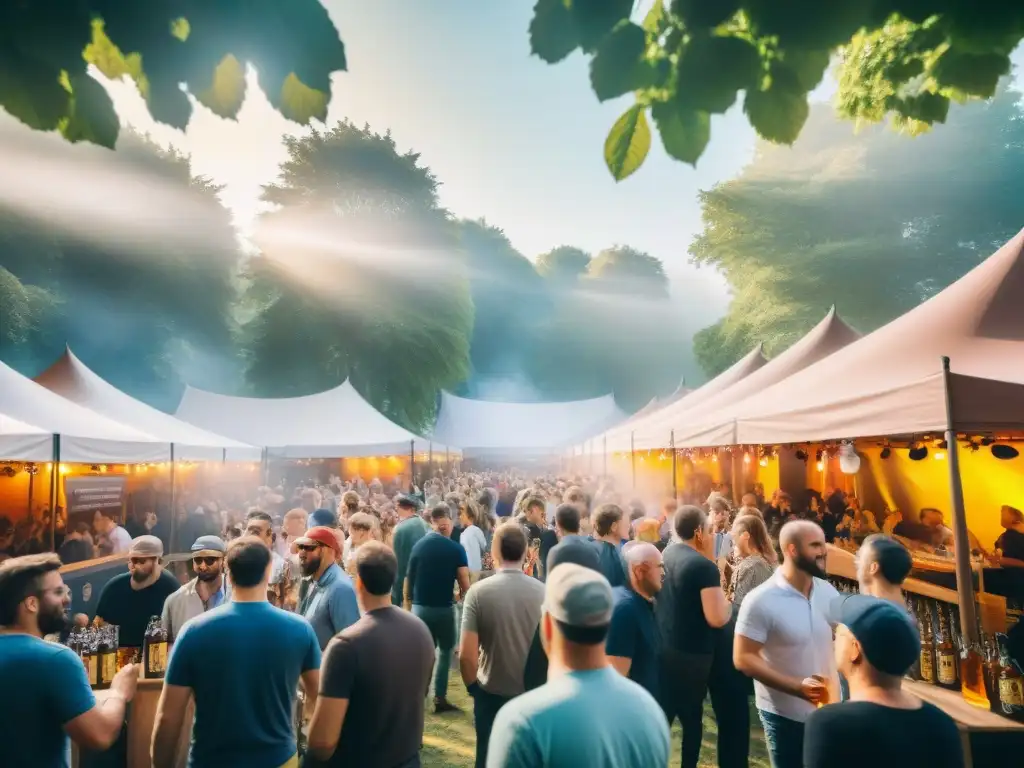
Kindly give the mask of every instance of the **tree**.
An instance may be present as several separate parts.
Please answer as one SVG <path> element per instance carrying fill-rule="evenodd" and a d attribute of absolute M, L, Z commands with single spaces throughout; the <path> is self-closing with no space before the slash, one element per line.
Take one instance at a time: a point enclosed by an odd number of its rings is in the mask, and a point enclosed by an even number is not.
<path fill-rule="evenodd" d="M 534 352 L 528 360 L 528 369 L 533 380 L 551 400 L 566 400 L 596 397 L 612 392 L 623 409 L 634 410 L 647 403 L 653 396 L 666 394 L 674 388 L 683 373 L 682 349 L 685 334 L 668 296 L 668 282 L 659 259 L 627 246 L 616 246 L 600 252 L 589 264 L 587 272 L 575 285 L 562 286 L 552 291 L 552 310 L 540 330 Z"/>
<path fill-rule="evenodd" d="M 633 20 L 635 0 L 537 0 L 529 32 L 532 52 L 548 63 L 557 63 L 579 48 L 590 57 L 590 83 L 601 102 L 632 93 L 635 101 L 613 125 L 603 152 L 612 176 L 619 181 L 637 170 L 646 157 L 651 143 L 650 114 L 668 155 L 694 165 L 710 140 L 710 115 L 726 112 L 743 93 L 743 111 L 762 139 L 783 144 L 793 144 L 809 116 L 807 96 L 820 82 L 834 53 L 842 56 L 838 101 L 842 116 L 876 122 L 893 113 L 896 125 L 916 133 L 945 120 L 950 100 L 993 96 L 999 77 L 1010 70 L 1009 56 L 1024 35 L 1024 4 L 999 0 L 832 0 L 825 2 L 790 0 L 655 0 L 643 19 Z"/>
<path fill-rule="evenodd" d="M 664 298 L 668 298 L 668 280 L 661 261 L 650 255 L 628 246 L 615 246 L 601 252 L 590 262 L 587 275 L 590 285 L 599 290 Z"/>
<path fill-rule="evenodd" d="M 814 107 L 804 133 L 791 150 L 761 143 L 753 161 L 738 177 L 701 194 L 704 228 L 689 249 L 696 262 L 717 267 L 729 281 L 733 296 L 727 317 L 695 336 L 695 354 L 708 375 L 721 371 L 761 341 L 769 354 L 776 354 L 808 331 L 834 303 L 845 320 L 866 333 L 897 317 L 961 276 L 1011 237 L 1020 227 L 1019 201 L 1024 193 L 1024 116 L 1017 93 L 1002 88 L 990 103 L 975 102 L 952 108 L 945 129 L 914 141 L 878 127 L 856 133 L 824 106 Z"/>
<path fill-rule="evenodd" d="M 245 97 L 245 66 L 251 63 L 257 70 L 259 86 L 273 106 L 286 117 L 305 124 L 313 117 L 324 121 L 331 92 L 330 73 L 346 69 L 345 51 L 335 27 L 320 0 L 290 0 L 286 5 L 274 0 L 152 0 L 146 3 L 117 0 L 42 1 L 0 3 L 0 106 L 30 127 L 46 131 L 58 130 L 70 142 L 86 141 L 114 148 L 120 124 L 108 93 L 87 71 L 90 64 L 111 79 L 132 78 L 155 120 L 183 130 L 192 114 L 191 97 L 222 117 L 235 119 Z"/>
<path fill-rule="evenodd" d="M 52 363 L 68 344 L 83 361 L 116 386 L 161 407 L 173 408 L 179 399 L 184 376 L 194 384 L 221 387 L 232 384 L 234 351 L 234 318 L 239 250 L 230 212 L 219 202 L 219 189 L 204 178 L 192 178 L 188 157 L 164 150 L 138 134 L 122 133 L 116 154 L 94 147 L 69 145 L 53 136 L 33 133 L 15 125 L 2 130 L 6 147 L 21 156 L 38 158 L 34 166 L 44 171 L 44 161 L 61 168 L 61 185 L 42 196 L 15 195 L 0 213 L 0 265 L 21 284 L 24 297 L 14 315 L 31 320 L 32 333 L 9 334 L 0 352 L 6 360 L 30 372 Z M 102 203 L 106 195 L 125 195 L 116 206 Z M 36 180 L 15 178 L 8 181 L 28 187 Z"/>
<path fill-rule="evenodd" d="M 248 383 L 259 396 L 291 396 L 308 394 L 334 387 L 347 378 L 376 407 L 396 421 L 412 429 L 425 429 L 433 419 L 438 391 L 461 383 L 467 377 L 473 309 L 455 224 L 437 200 L 438 181 L 414 152 L 399 153 L 392 137 L 343 122 L 328 131 L 315 130 L 303 138 L 284 138 L 288 154 L 277 182 L 265 188 L 264 200 L 276 208 L 260 218 L 255 238 L 262 254 L 251 262 L 247 305 L 252 317 L 244 330 Z"/>
<path fill-rule="evenodd" d="M 536 271 L 547 280 L 560 285 L 570 285 L 576 283 L 586 272 L 591 260 L 590 254 L 583 250 L 572 246 L 563 245 L 555 248 L 538 256 L 536 262 Z"/>
<path fill-rule="evenodd" d="M 529 355 L 539 318 L 546 313 L 548 302 L 542 281 L 531 262 L 514 248 L 502 230 L 483 221 L 459 221 L 460 241 L 466 260 L 475 312 L 470 351 L 473 377 L 482 378 L 507 377 L 522 371 L 524 355 Z"/>

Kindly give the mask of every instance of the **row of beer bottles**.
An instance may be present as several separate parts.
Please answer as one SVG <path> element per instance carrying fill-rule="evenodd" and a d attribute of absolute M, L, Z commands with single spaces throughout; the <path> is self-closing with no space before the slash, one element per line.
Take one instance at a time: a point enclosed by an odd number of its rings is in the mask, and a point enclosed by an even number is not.
<path fill-rule="evenodd" d="M 119 627 L 115 625 L 105 625 L 97 627 L 74 628 L 66 644 L 82 659 L 91 687 L 98 689 L 108 688 L 118 670 L 129 664 L 143 662 L 143 678 L 161 679 L 166 671 L 168 652 L 168 636 L 159 617 L 154 616 L 150 620 L 145 633 L 143 649 L 119 646 Z"/>

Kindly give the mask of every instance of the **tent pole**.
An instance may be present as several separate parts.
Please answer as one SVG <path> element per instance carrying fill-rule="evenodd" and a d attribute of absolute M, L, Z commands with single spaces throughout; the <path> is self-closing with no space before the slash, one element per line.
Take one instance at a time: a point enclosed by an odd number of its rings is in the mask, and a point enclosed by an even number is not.
<path fill-rule="evenodd" d="M 979 642 L 968 529 L 966 519 L 961 475 L 959 469 L 959 456 L 956 431 L 954 427 L 950 386 L 950 358 L 942 357 L 943 377 L 947 427 L 945 433 L 947 449 L 954 542 L 954 548 L 958 602 L 962 637 L 972 645 L 976 646 Z"/>
<path fill-rule="evenodd" d="M 410 439 L 410 494 L 415 494 L 415 441 Z"/>
<path fill-rule="evenodd" d="M 61 454 L 61 438 L 59 434 L 54 434 L 52 440 L 52 456 L 50 486 L 50 509 L 51 519 L 50 542 L 50 550 L 56 552 L 56 535 L 57 503 L 59 495 L 59 481 Z"/>
<path fill-rule="evenodd" d="M 269 451 L 266 447 L 262 449 L 261 456 L 261 461 L 263 472 L 263 486 L 269 486 L 269 475 L 270 471 L 269 460 Z"/>
<path fill-rule="evenodd" d="M 169 554 L 175 552 L 176 535 L 176 514 L 175 510 L 176 496 L 175 488 L 176 484 L 176 467 L 175 444 L 171 442 L 170 447 L 170 518 L 167 548 Z"/>
<path fill-rule="evenodd" d="M 733 502 L 734 506 L 738 506 L 744 492 L 741 488 L 744 482 L 743 471 L 743 465 L 737 450 L 730 450 L 731 459 L 730 464 L 732 492 Z M 741 446 L 732 446 L 738 450 Z"/>
<path fill-rule="evenodd" d="M 222 450 L 222 464 L 226 464 L 227 458 L 227 449 L 225 448 L 223 449 Z"/>
<path fill-rule="evenodd" d="M 607 439 L 606 435 L 602 435 L 602 475 L 606 477 L 608 473 L 607 470 Z"/>
<path fill-rule="evenodd" d="M 674 430 L 670 430 L 670 445 L 672 460 L 672 477 L 673 499 L 678 499 L 678 485 L 677 468 L 676 453 L 674 435 Z"/>
<path fill-rule="evenodd" d="M 428 466 L 427 470 L 428 474 L 428 477 L 433 477 L 434 471 L 433 460 L 433 456 L 432 441 L 428 441 Z"/>
<path fill-rule="evenodd" d="M 635 450 L 634 432 L 631 431 L 630 440 L 631 449 L 630 453 L 631 467 L 632 489 L 636 489 L 636 473 Z"/>

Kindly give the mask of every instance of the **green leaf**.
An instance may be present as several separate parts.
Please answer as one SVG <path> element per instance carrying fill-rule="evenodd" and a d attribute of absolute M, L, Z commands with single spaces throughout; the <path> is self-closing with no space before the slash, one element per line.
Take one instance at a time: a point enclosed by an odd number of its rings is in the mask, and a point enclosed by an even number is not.
<path fill-rule="evenodd" d="M 585 52 L 592 52 L 621 21 L 630 19 L 635 0 L 565 0 L 571 14 L 578 36 L 580 44 Z"/>
<path fill-rule="evenodd" d="M 929 125 L 936 123 L 944 123 L 947 117 L 950 101 L 947 97 L 938 94 L 925 91 L 915 95 L 895 99 L 895 106 L 897 113 L 905 117 Z"/>
<path fill-rule="evenodd" d="M 0 104 L 8 113 L 30 127 L 39 130 L 53 130 L 66 115 L 69 107 L 69 97 L 67 91 L 60 83 L 61 70 L 54 65 L 40 61 L 23 54 L 18 49 L 9 47 L 0 47 Z"/>
<path fill-rule="evenodd" d="M 810 92 L 820 84 L 828 67 L 830 59 L 830 54 L 828 50 L 820 50 L 814 51 L 791 48 L 783 52 L 782 65 L 792 72 L 800 89 L 806 92 Z"/>
<path fill-rule="evenodd" d="M 798 83 L 780 76 L 783 72 L 773 72 L 773 80 L 767 89 L 747 91 L 744 105 L 744 110 L 752 125 L 761 137 L 772 142 L 789 145 L 796 140 L 809 114 L 809 109 L 806 93 L 801 90 Z"/>
<path fill-rule="evenodd" d="M 687 108 L 712 113 L 723 113 L 735 102 L 737 90 L 758 88 L 763 71 L 760 53 L 749 41 L 733 36 L 694 35 L 684 47 L 677 62 L 676 96 Z"/>
<path fill-rule="evenodd" d="M 1009 56 L 996 53 L 979 54 L 961 53 L 949 48 L 941 55 L 932 68 L 932 74 L 941 86 L 955 88 L 966 94 L 988 99 L 994 95 L 1000 78 L 1009 72 L 1011 65 Z"/>
<path fill-rule="evenodd" d="M 642 28 L 630 22 L 625 22 L 616 27 L 598 48 L 590 64 L 590 78 L 593 89 L 599 100 L 603 101 L 617 97 L 648 85 L 652 79 L 652 69 L 645 63 L 646 35 Z"/>
<path fill-rule="evenodd" d="M 328 103 L 330 98 L 330 92 L 325 93 L 307 86 L 293 73 L 284 79 L 280 94 L 280 111 L 286 118 L 302 124 L 307 124 L 313 118 L 322 121 L 326 120 Z"/>
<path fill-rule="evenodd" d="M 534 8 L 534 13 L 529 29 L 531 51 L 545 62 L 552 64 L 561 61 L 579 46 L 579 40 L 571 14 L 565 0 L 538 0 Z"/>
<path fill-rule="evenodd" d="M 615 122 L 605 142 L 604 151 L 606 164 L 616 181 L 621 181 L 636 171 L 644 161 L 649 151 L 651 138 L 644 107 L 638 104 L 631 107 Z"/>
<path fill-rule="evenodd" d="M 740 0 L 672 0 L 672 13 L 684 21 L 687 28 L 695 30 L 708 29 L 716 27 L 733 16 L 740 9 Z"/>
<path fill-rule="evenodd" d="M 195 95 L 198 101 L 209 108 L 215 114 L 224 118 L 235 119 L 245 99 L 246 89 L 245 71 L 243 65 L 230 53 L 220 63 L 214 72 L 210 87 Z"/>
<path fill-rule="evenodd" d="M 685 109 L 676 101 L 670 102 L 655 102 L 652 108 L 652 116 L 657 127 L 665 150 L 671 157 L 695 166 L 710 140 L 710 117 L 708 113 Z"/>
<path fill-rule="evenodd" d="M 119 120 L 110 97 L 104 87 L 85 72 L 68 77 L 68 83 L 71 96 L 69 114 L 59 127 L 62 135 L 70 142 L 86 141 L 112 149 L 115 147 L 119 133 Z"/>
<path fill-rule="evenodd" d="M 180 130 L 185 130 L 192 115 L 192 106 L 187 94 L 182 85 L 173 75 L 147 63 L 143 60 L 144 74 L 140 88 L 152 116 L 155 120 Z"/>
<path fill-rule="evenodd" d="M 757 36 L 777 36 L 781 48 L 798 47 L 817 50 L 830 49 L 848 42 L 857 31 L 872 20 L 875 3 L 858 0 L 829 0 L 819 2 L 815 0 L 744 0 L 743 6 Z"/>
<path fill-rule="evenodd" d="M 664 6 L 664 0 L 656 0 L 646 15 L 642 24 L 643 29 L 647 32 L 653 35 L 659 35 L 664 32 L 668 25 L 668 21 Z"/>

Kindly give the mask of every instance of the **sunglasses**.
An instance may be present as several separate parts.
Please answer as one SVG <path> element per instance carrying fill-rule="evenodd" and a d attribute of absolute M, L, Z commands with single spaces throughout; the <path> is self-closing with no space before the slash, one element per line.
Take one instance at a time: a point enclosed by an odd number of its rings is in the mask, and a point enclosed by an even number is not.
<path fill-rule="evenodd" d="M 316 551 L 323 545 L 319 544 L 299 544 L 295 547 L 300 551 L 307 552 L 307 553 Z"/>
<path fill-rule="evenodd" d="M 215 556 L 200 556 L 198 557 L 193 557 L 192 561 L 194 565 L 199 565 L 212 566 L 221 561 L 222 558 Z"/>
<path fill-rule="evenodd" d="M 152 557 L 130 557 L 129 560 L 130 564 L 135 565 L 143 565 L 156 560 L 158 558 Z"/>

